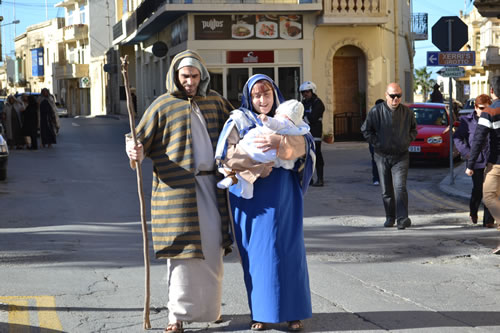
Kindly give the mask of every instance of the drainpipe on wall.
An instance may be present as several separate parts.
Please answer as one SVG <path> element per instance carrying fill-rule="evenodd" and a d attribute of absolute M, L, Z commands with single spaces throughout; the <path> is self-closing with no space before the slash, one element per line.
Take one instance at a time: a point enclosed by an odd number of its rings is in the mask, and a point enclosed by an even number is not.
<path fill-rule="evenodd" d="M 394 26 L 394 32 L 395 42 L 394 44 L 395 48 L 394 52 L 395 60 L 394 58 L 395 72 L 395 78 L 394 82 L 400 83 L 399 82 L 399 34 L 398 13 L 398 6 L 397 4 L 399 0 L 393 0 L 393 4 Z"/>

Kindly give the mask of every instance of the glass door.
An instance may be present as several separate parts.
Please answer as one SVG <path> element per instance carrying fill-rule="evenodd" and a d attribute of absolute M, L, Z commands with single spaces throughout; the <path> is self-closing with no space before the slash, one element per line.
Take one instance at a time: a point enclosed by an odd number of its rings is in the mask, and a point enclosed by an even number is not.
<path fill-rule="evenodd" d="M 242 92 L 245 84 L 249 77 L 248 70 L 247 68 L 229 68 L 227 72 L 227 98 L 234 108 L 238 108 L 241 104 Z"/>
<path fill-rule="evenodd" d="M 286 100 L 291 99 L 296 99 L 300 101 L 300 98 L 298 90 L 300 85 L 300 67 L 280 67 L 278 70 L 279 79 L 278 86 L 281 92 Z"/>
<path fill-rule="evenodd" d="M 269 68 L 270 67 L 266 68 L 253 68 L 252 71 L 252 75 L 259 74 L 264 74 L 268 76 L 272 79 L 275 80 L 274 75 L 274 68 Z"/>

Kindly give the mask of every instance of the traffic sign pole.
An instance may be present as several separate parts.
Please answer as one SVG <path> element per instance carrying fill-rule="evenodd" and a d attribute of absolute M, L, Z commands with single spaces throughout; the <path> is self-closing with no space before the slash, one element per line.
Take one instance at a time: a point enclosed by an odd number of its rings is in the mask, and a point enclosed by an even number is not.
<path fill-rule="evenodd" d="M 453 88 L 452 87 L 452 77 L 449 77 L 449 115 L 450 113 L 449 120 L 450 118 L 449 125 L 449 138 L 450 144 L 449 142 L 450 150 L 449 156 L 450 164 L 450 185 L 454 185 L 453 154 L 453 130 L 454 116 L 452 92 Z M 452 26 L 453 22 L 452 18 L 447 20 L 448 26 L 448 51 L 451 52 L 452 50 Z"/>
<path fill-rule="evenodd" d="M 442 61 L 447 66 L 470 65 L 466 63 L 475 57 L 467 54 L 467 52 L 458 52 L 468 40 L 468 26 L 457 16 L 445 16 L 447 17 L 442 17 L 432 26 L 432 43 L 442 51 L 447 49 L 452 58 L 442 59 L 441 55 L 432 52 L 428 52 L 427 64 L 431 66 L 440 66 Z M 453 169 L 453 146 L 452 133 L 454 120 L 452 90 L 452 79 L 450 75 L 449 80 L 449 117 L 450 121 L 449 125 L 450 145 L 450 184 L 454 184 Z M 436 55 L 438 59 L 438 64 L 436 64 Z M 453 30 L 456 34 L 452 34 Z M 454 52 L 454 56 L 450 54 Z M 444 54 L 442 58 L 446 58 Z"/>

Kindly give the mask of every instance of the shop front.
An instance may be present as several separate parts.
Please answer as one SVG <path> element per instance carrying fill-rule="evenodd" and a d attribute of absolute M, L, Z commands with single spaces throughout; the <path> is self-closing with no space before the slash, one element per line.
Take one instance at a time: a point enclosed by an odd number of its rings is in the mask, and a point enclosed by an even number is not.
<path fill-rule="evenodd" d="M 294 65 L 281 65 L 275 62 L 274 57 L 275 51 L 270 50 L 262 51 L 256 51 L 247 50 L 243 51 L 226 51 L 226 63 L 218 67 L 208 66 L 211 77 L 211 88 L 225 95 L 228 100 L 237 108 L 240 104 L 244 85 L 250 76 L 257 74 L 265 74 L 275 81 L 286 99 L 299 99 L 298 87 L 300 86 L 302 64 L 298 62 Z M 247 61 L 250 57 L 251 62 Z"/>
<path fill-rule="evenodd" d="M 265 74 L 272 78 L 276 83 L 286 99 L 299 99 L 300 95 L 298 91 L 303 75 L 303 64 L 305 44 L 303 36 L 303 16 L 292 14 L 268 15 L 194 15 L 195 36 L 194 47 L 206 61 L 211 75 L 211 88 L 221 93 L 236 107 L 240 107 L 243 87 L 248 78 L 255 74 Z M 207 49 L 207 45 L 212 47 Z"/>

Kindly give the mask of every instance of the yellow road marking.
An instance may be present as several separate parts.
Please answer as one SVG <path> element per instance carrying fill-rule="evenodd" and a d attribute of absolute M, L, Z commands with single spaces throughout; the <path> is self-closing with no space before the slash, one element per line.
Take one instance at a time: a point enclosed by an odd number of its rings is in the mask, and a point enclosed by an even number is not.
<path fill-rule="evenodd" d="M 27 328 L 31 326 L 30 317 L 30 301 L 36 303 L 36 307 L 33 305 L 33 311 L 37 311 L 39 327 L 42 329 L 46 329 L 62 331 L 62 326 L 57 314 L 55 298 L 54 296 L 0 296 L 0 301 L 5 302 L 8 306 L 9 333 L 15 333 L 23 331 L 23 326 Z"/>
<path fill-rule="evenodd" d="M 9 325 L 14 325 L 8 329 L 10 333 L 25 331 L 21 328 L 30 326 L 29 314 L 26 310 L 28 306 L 28 300 L 24 299 L 16 299 L 8 302 L 9 306 L 8 307 L 8 317 Z"/>
<path fill-rule="evenodd" d="M 410 190 L 409 193 L 421 200 L 426 202 L 430 204 L 435 207 L 444 208 L 451 209 L 449 208 L 457 209 L 465 211 L 468 211 L 468 207 L 464 204 L 456 203 L 446 199 L 447 198 L 440 197 L 428 191 L 424 190 L 420 191 L 423 193 L 419 193 L 419 191 L 414 190 Z"/>
<path fill-rule="evenodd" d="M 450 200 L 448 197 L 439 196 L 427 190 L 422 190 L 422 193 L 426 196 L 436 201 L 440 201 L 445 207 L 453 207 L 459 209 L 468 211 L 468 206 L 464 204 Z"/>
<path fill-rule="evenodd" d="M 56 306 L 55 297 L 51 296 L 47 296 L 43 297 L 36 297 L 36 301 L 37 307 L 41 308 L 38 313 L 39 321 L 39 328 L 45 328 L 62 331 L 62 326 L 56 312 Z"/>

